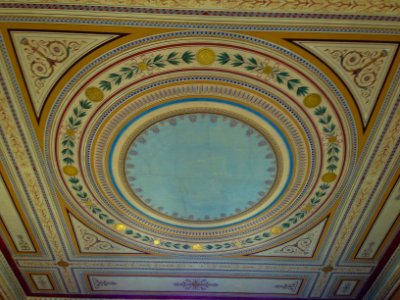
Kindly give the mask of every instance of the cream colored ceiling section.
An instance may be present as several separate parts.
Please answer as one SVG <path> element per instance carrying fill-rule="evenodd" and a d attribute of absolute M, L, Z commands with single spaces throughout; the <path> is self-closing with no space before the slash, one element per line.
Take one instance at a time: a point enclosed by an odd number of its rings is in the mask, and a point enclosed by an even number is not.
<path fill-rule="evenodd" d="M 114 35 L 104 34 L 90 34 L 55 32 L 17 31 L 13 31 L 11 34 L 16 52 L 31 99 L 36 115 L 39 116 L 46 98 L 54 85 L 61 76 L 77 61 L 86 54 L 102 44 L 115 37 Z"/>
<path fill-rule="evenodd" d="M 332 68 L 345 83 L 350 90 L 359 108 L 362 119 L 365 126 L 367 124 L 378 98 L 397 48 L 397 44 L 383 43 L 335 42 L 302 41 L 297 43 L 303 46 Z"/>
<path fill-rule="evenodd" d="M 123 246 L 110 240 L 90 229 L 84 225 L 71 215 L 70 217 L 72 225 L 73 225 L 79 247 L 81 253 L 103 253 L 106 251 L 109 253 L 133 253 L 137 254 L 143 252 L 136 251 L 132 249 Z"/>
<path fill-rule="evenodd" d="M 272 257 L 276 256 L 293 257 L 312 257 L 321 237 L 322 231 L 326 223 L 327 219 L 326 219 L 320 223 L 316 226 L 307 232 L 300 236 L 292 240 L 277 247 L 260 252 L 252 255 L 253 256 Z"/>
<path fill-rule="evenodd" d="M 10 233 L 11 236 L 14 237 L 14 243 L 19 252 L 35 252 L 33 244 L 21 219 L 4 182 L 0 176 L 0 194 L 2 198 L 0 214 L 0 218 L 4 223 Z"/>

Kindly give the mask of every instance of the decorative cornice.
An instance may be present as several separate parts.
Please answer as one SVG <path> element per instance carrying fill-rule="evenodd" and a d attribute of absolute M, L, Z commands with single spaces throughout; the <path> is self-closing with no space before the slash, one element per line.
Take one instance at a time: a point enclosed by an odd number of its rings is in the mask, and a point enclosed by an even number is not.
<path fill-rule="evenodd" d="M 22 289 L 20 285 L 11 268 L 7 262 L 5 257 L 3 255 L 0 251 L 0 298 L 11 300 L 21 300 L 25 299 L 25 294 Z"/>
<path fill-rule="evenodd" d="M 366 294 L 364 299 L 388 299 L 393 291 L 392 289 L 396 286 L 400 279 L 400 247 L 398 247 L 389 260 L 386 265 L 381 272 Z"/>
<path fill-rule="evenodd" d="M 212 15 L 223 15 L 227 13 L 223 11 L 236 12 L 248 15 L 252 13 L 255 16 L 260 13 L 270 13 L 274 12 L 281 13 L 308 13 L 352 15 L 353 14 L 371 15 L 388 16 L 398 16 L 400 12 L 400 3 L 395 0 L 345 0 L 341 1 L 313 0 L 278 0 L 260 1 L 238 0 L 223 1 L 217 0 L 200 1 L 196 0 L 87 0 L 83 1 L 75 0 L 57 0 L 49 1 L 43 0 L 39 1 L 29 0 L 4 0 L 0 5 L 4 7 L 9 6 L 11 3 L 20 5 L 41 4 L 52 6 L 59 4 L 66 5 L 73 5 L 83 9 L 82 4 L 88 6 L 92 5 L 101 6 L 110 6 L 115 5 L 120 7 L 135 8 L 139 8 L 144 11 L 151 9 L 160 10 L 177 10 L 181 11 L 188 10 L 194 12 L 200 12 L 204 15 L 208 15 L 204 12 L 212 12 Z"/>

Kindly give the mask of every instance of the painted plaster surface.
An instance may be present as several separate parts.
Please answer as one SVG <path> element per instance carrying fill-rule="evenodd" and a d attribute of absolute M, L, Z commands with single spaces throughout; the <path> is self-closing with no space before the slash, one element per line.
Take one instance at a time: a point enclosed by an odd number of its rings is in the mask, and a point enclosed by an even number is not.
<path fill-rule="evenodd" d="M 392 1 L 268 1 L 121 1 L 108 3 L 70 0 L 62 3 L 39 1 L 3 1 L 0 5 L 0 267 L 0 297 L 12 299 L 94 298 L 163 299 L 270 299 L 304 298 L 333 299 L 382 299 L 396 293 L 399 275 L 396 250 L 399 242 L 400 106 L 399 6 Z"/>
<path fill-rule="evenodd" d="M 128 151 L 125 163 L 126 175 L 130 186 L 140 199 L 155 209 L 165 214 L 179 218 L 204 221 L 210 219 L 218 219 L 234 215 L 245 210 L 258 202 L 267 194 L 275 180 L 277 165 L 273 149 L 266 139 L 254 129 L 241 121 L 225 116 L 205 113 L 182 115 L 166 119 L 155 124 L 139 135 L 133 142 Z"/>

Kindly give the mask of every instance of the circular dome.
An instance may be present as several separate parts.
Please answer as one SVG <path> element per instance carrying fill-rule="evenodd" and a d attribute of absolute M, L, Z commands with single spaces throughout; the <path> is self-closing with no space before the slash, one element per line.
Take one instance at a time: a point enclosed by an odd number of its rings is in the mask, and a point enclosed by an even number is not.
<path fill-rule="evenodd" d="M 139 200 L 143 202 L 150 207 L 170 217 L 194 221 L 204 221 L 220 219 L 236 215 L 257 204 L 271 189 L 277 174 L 277 160 L 271 145 L 264 136 L 251 126 L 237 119 L 222 115 L 206 113 L 196 113 L 179 115 L 159 121 L 137 136 L 129 147 L 125 160 L 125 175 L 129 185 Z M 135 207 L 135 201 L 131 198 L 130 204 Z"/>

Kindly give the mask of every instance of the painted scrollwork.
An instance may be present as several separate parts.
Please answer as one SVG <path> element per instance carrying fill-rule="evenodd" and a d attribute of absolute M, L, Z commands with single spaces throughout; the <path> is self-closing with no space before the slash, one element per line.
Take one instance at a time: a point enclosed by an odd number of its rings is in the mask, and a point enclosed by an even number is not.
<path fill-rule="evenodd" d="M 80 231 L 82 240 L 84 244 L 84 249 L 88 251 L 93 250 L 101 251 L 112 250 L 116 250 L 114 249 L 118 248 L 109 242 L 100 240 L 97 236 L 87 231 L 83 228 Z"/>
<path fill-rule="evenodd" d="M 287 284 L 275 285 L 275 288 L 279 289 L 288 290 L 293 293 L 297 292 L 298 282 L 294 282 L 296 283 Z"/>
<path fill-rule="evenodd" d="M 180 282 L 176 282 L 175 281 L 174 286 L 178 286 L 182 287 L 186 290 L 195 290 L 200 291 L 198 290 L 204 291 L 208 289 L 210 287 L 216 287 L 219 285 L 216 283 L 211 283 L 206 279 L 185 279 L 184 281 Z"/>
<path fill-rule="evenodd" d="M 367 50 L 363 51 L 346 49 L 342 50 L 336 50 L 326 49 L 325 51 L 333 58 L 339 60 L 341 66 L 345 71 L 350 73 L 356 86 L 360 89 L 362 95 L 367 103 L 369 102 L 372 91 L 377 79 L 378 74 L 388 55 L 388 53 L 385 49 L 373 51 L 374 50 Z"/>
<path fill-rule="evenodd" d="M 312 241 L 314 237 L 314 235 L 310 235 L 306 237 L 299 240 L 295 243 L 291 245 L 286 245 L 278 251 L 286 254 L 299 255 L 308 255 L 310 252 L 310 246 L 312 245 Z"/>
<path fill-rule="evenodd" d="M 366 248 L 362 250 L 360 257 L 365 258 L 371 258 L 375 252 L 375 244 L 377 243 L 373 242 L 370 242 Z"/>
<path fill-rule="evenodd" d="M 18 243 L 19 248 L 23 251 L 28 251 L 32 250 L 31 247 L 27 241 L 25 241 L 23 236 L 21 235 L 17 235 L 18 240 L 17 244 Z"/>
<path fill-rule="evenodd" d="M 100 280 L 96 278 L 95 277 L 92 281 L 93 284 L 95 289 L 98 289 L 104 287 L 113 286 L 117 285 L 117 283 L 113 281 L 104 280 Z"/>
<path fill-rule="evenodd" d="M 55 40 L 49 41 L 24 38 L 19 42 L 24 46 L 24 50 L 27 59 L 30 65 L 30 70 L 36 87 L 39 91 L 44 85 L 44 80 L 50 77 L 54 73 L 56 65 L 66 61 L 72 52 L 78 50 L 85 41 L 76 42 L 78 41 L 65 41 L 67 40 L 57 41 Z"/>

